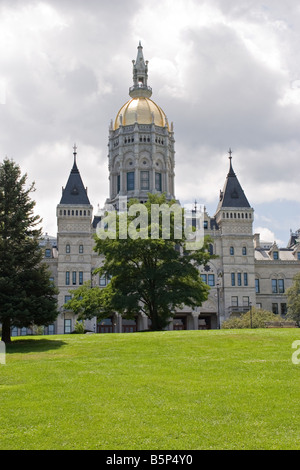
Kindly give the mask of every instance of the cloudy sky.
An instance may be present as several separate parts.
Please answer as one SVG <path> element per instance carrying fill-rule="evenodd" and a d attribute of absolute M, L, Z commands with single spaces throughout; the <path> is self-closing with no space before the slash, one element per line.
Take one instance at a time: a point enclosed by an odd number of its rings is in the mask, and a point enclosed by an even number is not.
<path fill-rule="evenodd" d="M 0 0 L 0 158 L 13 158 L 28 175 L 28 179 L 36 183 L 37 212 L 43 217 L 43 231 L 56 235 L 56 208 L 61 196 L 61 189 L 66 183 L 73 162 L 72 147 L 76 141 L 78 149 L 78 165 L 94 209 L 103 205 L 108 195 L 107 143 L 109 122 L 128 99 L 128 89 L 132 84 L 132 59 L 136 58 L 138 42 L 142 42 L 145 60 L 149 60 L 149 84 L 153 90 L 152 99 L 160 105 L 174 125 L 176 145 L 176 196 L 182 202 L 196 201 L 206 205 L 209 214 L 213 217 L 228 170 L 228 148 L 232 147 L 234 169 L 255 212 L 255 232 L 259 231 L 264 240 L 277 240 L 281 246 L 286 246 L 290 231 L 300 228 L 300 6 L 298 0 L 152 0 L 148 2 L 133 0 Z"/>

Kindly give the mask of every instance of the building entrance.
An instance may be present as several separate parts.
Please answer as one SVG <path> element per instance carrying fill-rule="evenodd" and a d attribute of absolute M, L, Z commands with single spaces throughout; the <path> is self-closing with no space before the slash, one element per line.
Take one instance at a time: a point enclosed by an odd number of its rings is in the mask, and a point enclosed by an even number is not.
<path fill-rule="evenodd" d="M 188 329 L 186 327 L 187 317 L 185 316 L 177 317 L 176 315 L 173 320 L 173 330 L 184 330 Z"/>

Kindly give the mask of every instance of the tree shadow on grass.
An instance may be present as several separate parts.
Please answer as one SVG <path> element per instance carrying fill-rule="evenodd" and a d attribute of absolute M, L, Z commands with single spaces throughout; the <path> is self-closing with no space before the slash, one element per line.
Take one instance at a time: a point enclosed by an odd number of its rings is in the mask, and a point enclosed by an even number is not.
<path fill-rule="evenodd" d="M 21 353 L 23 354 L 35 352 L 44 352 L 50 350 L 57 349 L 67 344 L 65 341 L 54 339 L 47 338 L 35 339 L 29 339 L 25 338 L 27 339 L 22 339 L 14 340 L 10 343 L 6 344 L 6 354 L 16 354 Z"/>

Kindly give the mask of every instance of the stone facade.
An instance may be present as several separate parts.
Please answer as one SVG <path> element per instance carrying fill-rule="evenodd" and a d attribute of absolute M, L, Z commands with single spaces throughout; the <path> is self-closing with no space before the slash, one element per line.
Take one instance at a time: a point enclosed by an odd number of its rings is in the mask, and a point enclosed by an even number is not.
<path fill-rule="evenodd" d="M 229 154 L 229 170 L 217 204 L 216 213 L 212 216 L 204 212 L 204 232 L 212 237 L 210 249 L 217 257 L 201 270 L 201 276 L 210 287 L 209 299 L 196 309 L 185 308 L 176 312 L 168 329 L 218 329 L 230 315 L 244 313 L 253 305 L 282 315 L 286 313 L 286 290 L 292 283 L 294 275 L 300 271 L 300 231 L 292 234 L 287 248 L 279 248 L 273 243 L 261 243 L 258 234 L 253 233 L 254 212 L 245 195 L 232 166 L 232 153 L 230 149 Z M 141 202 L 145 201 L 149 192 L 166 193 L 168 200 L 175 198 L 174 181 L 175 154 L 173 124 L 169 125 L 166 115 L 151 99 L 152 91 L 148 84 L 148 62 L 144 61 L 142 46 L 138 45 L 137 59 L 133 63 L 133 86 L 129 89 L 130 100 L 123 105 L 109 129 L 108 162 L 110 192 L 106 203 L 119 209 L 120 197 L 136 198 Z M 105 286 L 107 281 L 92 273 L 101 263 L 101 259 L 93 250 L 93 238 L 100 215 L 94 213 L 77 166 L 77 150 L 74 146 L 74 163 L 60 202 L 57 207 L 57 239 L 46 236 L 41 242 L 45 251 L 45 259 L 50 268 L 52 279 L 59 288 L 58 303 L 60 312 L 55 325 L 45 331 L 60 334 L 73 332 L 76 319 L 73 313 L 62 308 L 71 291 L 89 280 L 95 285 Z M 116 313 L 112 317 L 98 323 L 96 318 L 85 323 L 85 328 L 93 332 L 130 332 L 148 329 L 148 319 L 142 315 L 132 321 L 124 320 Z"/>

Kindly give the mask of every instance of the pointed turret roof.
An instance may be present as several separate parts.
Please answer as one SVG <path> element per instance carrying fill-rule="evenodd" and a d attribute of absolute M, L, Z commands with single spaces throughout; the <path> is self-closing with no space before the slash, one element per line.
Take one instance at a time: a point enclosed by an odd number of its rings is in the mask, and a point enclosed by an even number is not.
<path fill-rule="evenodd" d="M 229 155 L 230 165 L 226 180 L 224 186 L 223 191 L 220 191 L 220 200 L 218 206 L 217 211 L 224 208 L 249 208 L 251 207 L 246 197 L 242 188 L 234 171 L 232 165 L 232 152 L 229 148 Z"/>
<path fill-rule="evenodd" d="M 76 160 L 77 152 L 77 148 L 75 144 L 73 153 L 74 157 L 74 161 L 73 166 L 68 179 L 67 184 L 65 188 L 63 188 L 62 196 L 60 204 L 81 205 L 90 205 L 89 199 L 87 195 L 87 191 L 83 184 L 77 165 Z"/>

